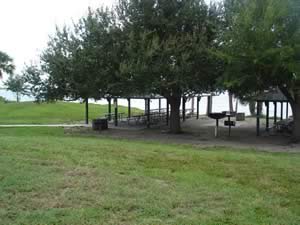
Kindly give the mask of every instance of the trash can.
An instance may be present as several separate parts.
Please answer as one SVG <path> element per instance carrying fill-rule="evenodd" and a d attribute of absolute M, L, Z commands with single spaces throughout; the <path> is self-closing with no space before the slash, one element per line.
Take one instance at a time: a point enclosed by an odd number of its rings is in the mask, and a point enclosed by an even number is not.
<path fill-rule="evenodd" d="M 108 129 L 108 120 L 106 119 L 94 119 L 92 122 L 92 126 L 93 130 L 104 130 Z"/>
<path fill-rule="evenodd" d="M 245 113 L 237 113 L 236 116 L 236 121 L 245 121 Z"/>

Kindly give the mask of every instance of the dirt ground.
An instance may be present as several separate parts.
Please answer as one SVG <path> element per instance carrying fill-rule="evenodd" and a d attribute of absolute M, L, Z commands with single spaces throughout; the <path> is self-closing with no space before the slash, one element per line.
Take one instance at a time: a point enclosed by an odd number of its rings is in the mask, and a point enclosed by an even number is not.
<path fill-rule="evenodd" d="M 147 129 L 143 126 L 127 126 L 125 122 L 118 127 L 110 125 L 108 130 L 99 132 L 90 130 L 92 128 L 66 128 L 66 133 L 81 133 L 98 136 L 125 139 L 149 141 L 153 141 L 162 143 L 181 144 L 191 144 L 199 148 L 208 147 L 227 147 L 241 149 L 248 149 L 264 151 L 279 152 L 289 152 L 300 153 L 300 144 L 295 144 L 291 142 L 291 136 L 273 131 L 268 133 L 264 131 L 265 125 L 263 119 L 261 122 L 261 137 L 256 137 L 256 120 L 253 118 L 246 118 L 247 121 L 237 122 L 236 126 L 232 128 L 231 136 L 228 135 L 228 127 L 224 127 L 224 121 L 220 121 L 219 134 L 217 138 L 214 135 L 215 125 L 215 121 L 206 117 L 202 117 L 198 120 L 194 119 L 190 119 L 182 123 L 183 134 L 169 134 L 167 127 L 163 125 L 154 127 Z"/>

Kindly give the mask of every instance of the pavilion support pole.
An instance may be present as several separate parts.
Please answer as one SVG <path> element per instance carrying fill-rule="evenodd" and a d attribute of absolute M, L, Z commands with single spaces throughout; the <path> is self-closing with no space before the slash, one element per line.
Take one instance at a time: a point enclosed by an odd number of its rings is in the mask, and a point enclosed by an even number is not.
<path fill-rule="evenodd" d="M 126 99 L 128 100 L 128 118 L 131 118 L 131 99 L 130 98 Z"/>
<path fill-rule="evenodd" d="M 116 98 L 114 98 L 114 125 L 117 126 L 118 126 L 118 99 Z"/>
<path fill-rule="evenodd" d="M 282 121 L 283 119 L 283 102 L 281 102 L 281 117 L 280 117 Z"/>
<path fill-rule="evenodd" d="M 199 97 L 197 97 L 197 121 L 199 118 L 200 111 L 199 113 L 200 109 L 200 106 L 199 105 L 201 98 Z"/>
<path fill-rule="evenodd" d="M 108 121 L 111 121 L 112 119 L 111 115 L 112 113 L 112 107 L 111 102 L 111 98 L 107 98 L 108 104 Z"/>
<path fill-rule="evenodd" d="M 277 102 L 273 102 L 274 104 L 274 126 L 277 122 Z"/>
<path fill-rule="evenodd" d="M 161 113 L 161 98 L 159 98 L 159 110 L 158 108 L 159 112 L 159 116 Z"/>
<path fill-rule="evenodd" d="M 147 99 L 145 97 L 144 102 L 144 115 L 146 115 L 148 110 L 147 107 Z"/>
<path fill-rule="evenodd" d="M 289 102 L 287 102 L 286 105 L 286 119 L 290 118 L 289 117 Z"/>
<path fill-rule="evenodd" d="M 144 100 L 146 100 L 146 105 L 147 109 L 146 107 L 147 122 L 147 128 L 150 128 L 150 101 L 151 103 L 150 98 L 149 98 Z"/>
<path fill-rule="evenodd" d="M 266 103 L 265 101 L 266 107 L 266 130 L 268 133 L 269 129 L 269 118 L 270 114 L 269 105 L 269 101 L 267 101 Z"/>
<path fill-rule="evenodd" d="M 256 132 L 257 136 L 260 136 L 260 107 L 261 103 L 260 105 L 258 101 L 257 103 L 257 107 L 256 120 L 257 120 L 256 123 Z"/>
<path fill-rule="evenodd" d="M 193 117 L 194 115 L 195 109 L 194 105 L 195 99 L 194 95 L 191 100 L 191 113 Z"/>
<path fill-rule="evenodd" d="M 88 106 L 89 102 L 87 97 L 85 100 L 85 123 L 88 124 L 89 124 L 89 104 Z"/>
<path fill-rule="evenodd" d="M 169 102 L 167 98 L 166 103 L 166 124 L 168 127 L 169 123 Z"/>
<path fill-rule="evenodd" d="M 183 96 L 182 99 L 182 120 L 185 121 L 186 119 L 186 97 Z"/>

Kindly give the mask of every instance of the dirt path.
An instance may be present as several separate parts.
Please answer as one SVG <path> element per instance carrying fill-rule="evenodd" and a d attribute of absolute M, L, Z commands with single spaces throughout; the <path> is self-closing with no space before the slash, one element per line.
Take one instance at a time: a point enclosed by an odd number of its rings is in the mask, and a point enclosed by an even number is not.
<path fill-rule="evenodd" d="M 214 147 L 218 146 L 242 149 L 249 149 L 273 152 L 291 152 L 300 153 L 300 144 L 294 144 L 290 141 L 290 137 L 280 134 L 263 132 L 261 137 L 256 137 L 255 120 L 251 119 L 248 119 L 244 122 L 238 122 L 237 127 L 233 127 L 230 138 L 228 135 L 228 128 L 220 126 L 218 139 L 214 137 L 214 121 L 206 118 L 202 118 L 199 120 L 189 120 L 183 123 L 182 127 L 184 133 L 176 135 L 168 133 L 165 126 L 148 129 L 143 128 L 145 127 L 110 127 L 110 129 L 106 131 L 98 132 L 93 131 L 89 128 L 75 128 L 66 129 L 66 132 L 77 133 L 77 132 L 91 134 L 98 136 L 133 140 L 152 141 L 163 143 L 180 144 L 191 144 L 197 147 Z"/>

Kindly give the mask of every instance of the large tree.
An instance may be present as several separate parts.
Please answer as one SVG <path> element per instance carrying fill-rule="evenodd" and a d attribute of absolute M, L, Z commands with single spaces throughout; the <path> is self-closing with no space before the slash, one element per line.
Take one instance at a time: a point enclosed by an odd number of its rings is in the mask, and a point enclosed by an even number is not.
<path fill-rule="evenodd" d="M 115 14 L 110 10 L 101 8 L 96 10 L 89 9 L 88 15 L 82 18 L 78 23 L 71 27 L 62 29 L 57 29 L 56 35 L 48 42 L 48 47 L 44 52 L 42 56 L 42 65 L 43 71 L 49 75 L 48 82 L 48 90 L 54 93 L 49 97 L 59 99 L 70 98 L 73 100 L 80 98 L 93 98 L 98 99 L 110 95 L 120 95 L 124 89 L 121 86 L 121 77 L 119 71 L 120 63 L 123 57 L 124 45 L 125 41 L 116 19 Z"/>
<path fill-rule="evenodd" d="M 217 78 L 222 64 L 210 54 L 211 50 L 217 46 L 217 40 L 216 36 L 218 29 L 218 10 L 214 5 L 208 6 L 203 0 L 120 0 L 118 8 L 119 19 L 122 24 L 122 29 L 128 36 L 127 54 L 129 58 L 122 62 L 122 71 L 127 80 L 130 80 L 134 91 L 141 94 L 159 94 L 166 97 L 171 106 L 170 127 L 171 132 L 176 133 L 181 132 L 180 123 L 180 106 L 182 97 L 198 93 L 207 92 L 214 90 Z"/>
<path fill-rule="evenodd" d="M 294 119 L 294 135 L 296 139 L 300 139 L 300 2 L 297 0 L 255 0 L 233 1 L 227 0 L 225 6 L 225 12 L 235 12 L 229 21 L 224 40 L 227 63 L 226 86 L 241 95 L 246 94 L 252 94 L 258 91 L 262 91 L 274 87 L 279 87 L 280 89 L 289 100 L 292 107 Z M 242 8 L 240 5 L 242 1 Z"/>

